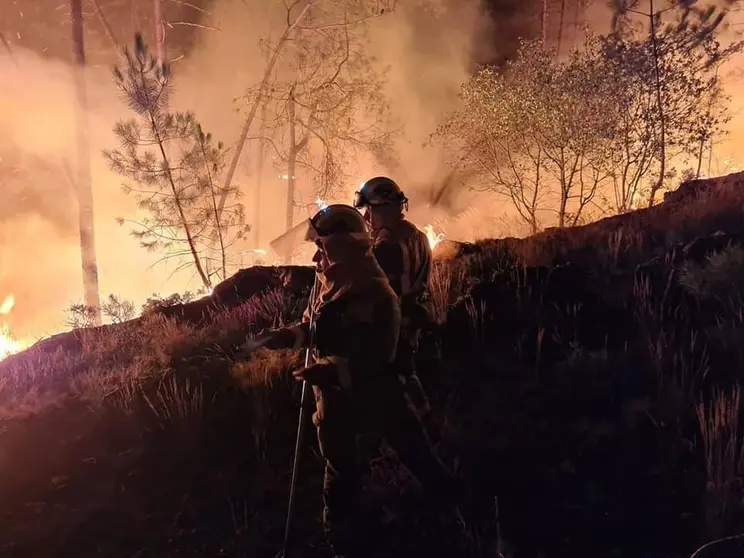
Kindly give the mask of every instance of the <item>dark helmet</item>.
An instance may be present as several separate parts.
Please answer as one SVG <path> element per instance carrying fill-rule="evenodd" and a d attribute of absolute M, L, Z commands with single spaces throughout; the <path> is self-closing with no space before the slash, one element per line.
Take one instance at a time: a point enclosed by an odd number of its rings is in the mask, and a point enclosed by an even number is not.
<path fill-rule="evenodd" d="M 382 205 L 402 205 L 407 204 L 408 200 L 405 195 L 395 181 L 387 177 L 379 176 L 370 179 L 361 185 L 360 190 L 355 193 L 354 207 L 358 209 L 369 206 Z"/>
<path fill-rule="evenodd" d="M 369 235 L 369 233 L 366 222 L 360 212 L 348 205 L 342 204 L 333 204 L 327 206 L 316 213 L 310 220 L 306 240 L 311 241 L 334 234 L 343 233 Z"/>

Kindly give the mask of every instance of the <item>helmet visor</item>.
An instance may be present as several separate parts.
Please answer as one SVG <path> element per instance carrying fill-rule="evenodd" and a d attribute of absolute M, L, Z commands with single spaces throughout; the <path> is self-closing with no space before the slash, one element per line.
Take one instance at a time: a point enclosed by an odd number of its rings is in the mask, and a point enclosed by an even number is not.
<path fill-rule="evenodd" d="M 301 250 L 304 242 L 313 242 L 317 236 L 317 232 L 313 228 L 309 219 L 306 219 L 270 242 L 270 249 L 278 256 L 284 258 L 292 256 Z"/>
<path fill-rule="evenodd" d="M 304 241 L 309 242 L 317 242 L 321 236 L 313 223 L 312 219 L 307 219 L 307 227 L 305 231 Z"/>
<path fill-rule="evenodd" d="M 360 209 L 364 207 L 369 205 L 368 201 L 361 190 L 355 192 L 354 196 L 353 207 L 357 209 Z"/>

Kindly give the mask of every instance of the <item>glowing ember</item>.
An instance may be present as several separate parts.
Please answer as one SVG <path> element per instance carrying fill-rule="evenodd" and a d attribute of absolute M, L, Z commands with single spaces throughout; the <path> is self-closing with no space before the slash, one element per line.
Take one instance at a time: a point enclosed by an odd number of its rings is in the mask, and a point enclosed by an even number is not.
<path fill-rule="evenodd" d="M 315 202 L 319 209 L 322 210 L 326 209 L 328 206 L 327 202 L 319 198 Z"/>
<path fill-rule="evenodd" d="M 426 225 L 424 228 L 431 248 L 433 249 L 440 243 L 444 240 L 446 234 L 442 233 L 436 233 L 432 225 Z"/>
<path fill-rule="evenodd" d="M 0 324 L 0 360 L 1 360 L 26 348 L 27 345 L 17 340 L 12 337 L 6 324 Z M 7 315 L 12 309 L 15 303 L 15 299 L 12 295 L 8 295 L 0 305 L 0 315 Z"/>

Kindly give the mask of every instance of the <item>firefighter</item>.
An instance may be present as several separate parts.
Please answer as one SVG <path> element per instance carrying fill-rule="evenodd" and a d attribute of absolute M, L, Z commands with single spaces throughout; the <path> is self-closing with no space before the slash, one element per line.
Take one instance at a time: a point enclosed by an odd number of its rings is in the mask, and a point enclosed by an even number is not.
<path fill-rule="evenodd" d="M 313 421 L 317 428 L 319 445 L 325 461 L 323 522 L 327 538 L 337 556 L 359 556 L 362 530 L 356 503 L 359 490 L 359 471 L 356 442 L 357 434 L 367 432 L 381 435 L 396 452 L 404 466 L 417 478 L 424 490 L 450 509 L 457 509 L 457 496 L 454 481 L 442 463 L 434 454 L 420 422 L 408 404 L 403 388 L 391 367 L 397 348 L 401 317 L 398 299 L 372 253 L 372 244 L 366 223 L 358 210 L 346 205 L 331 205 L 316 214 L 309 222 L 307 239 L 316 243 L 318 249 L 313 259 L 317 266 L 319 288 L 315 306 L 315 338 L 316 360 L 312 366 L 292 373 L 298 381 L 307 380 L 313 387 L 316 403 Z M 262 346 L 273 349 L 306 346 L 309 335 L 308 311 L 297 326 L 269 331 L 248 341 L 245 346 L 248 353 Z"/>
<path fill-rule="evenodd" d="M 372 229 L 373 253 L 390 281 L 391 286 L 400 298 L 402 317 L 401 329 L 394 367 L 406 389 L 407 396 L 425 427 L 432 442 L 438 442 L 439 431 L 434 422 L 430 403 L 416 372 L 415 361 L 421 330 L 432 323 L 425 305 L 432 262 L 432 252 L 427 236 L 404 217 L 403 211 L 408 209 L 408 200 L 398 185 L 391 178 L 379 176 L 366 181 L 355 195 L 354 208 L 365 209 L 365 218 Z"/>

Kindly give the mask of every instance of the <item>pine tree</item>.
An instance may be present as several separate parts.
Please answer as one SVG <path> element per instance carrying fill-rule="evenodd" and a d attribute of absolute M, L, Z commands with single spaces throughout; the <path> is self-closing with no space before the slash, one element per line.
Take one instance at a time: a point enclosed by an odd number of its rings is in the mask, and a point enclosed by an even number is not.
<path fill-rule="evenodd" d="M 212 289 L 215 279 L 225 279 L 231 267 L 230 249 L 247 231 L 237 188 L 225 189 L 216 182 L 223 169 L 225 151 L 221 143 L 215 144 L 209 134 L 204 133 L 194 114 L 190 112 L 171 112 L 167 110 L 170 90 L 171 74 L 169 66 L 150 55 L 141 36 L 136 35 L 134 54 L 125 49 L 126 68 L 113 70 L 115 81 L 131 109 L 137 114 L 137 118 L 117 123 L 114 130 L 122 145 L 121 150 L 105 150 L 104 154 L 114 172 L 126 177 L 125 191 L 136 198 L 140 207 L 147 215 L 139 222 L 131 222 L 134 226 L 132 233 L 147 250 L 165 252 L 162 260 L 175 258 L 183 261 L 175 270 L 193 268 L 205 288 Z M 224 195 L 229 202 L 222 211 L 218 210 L 219 199 Z"/>

